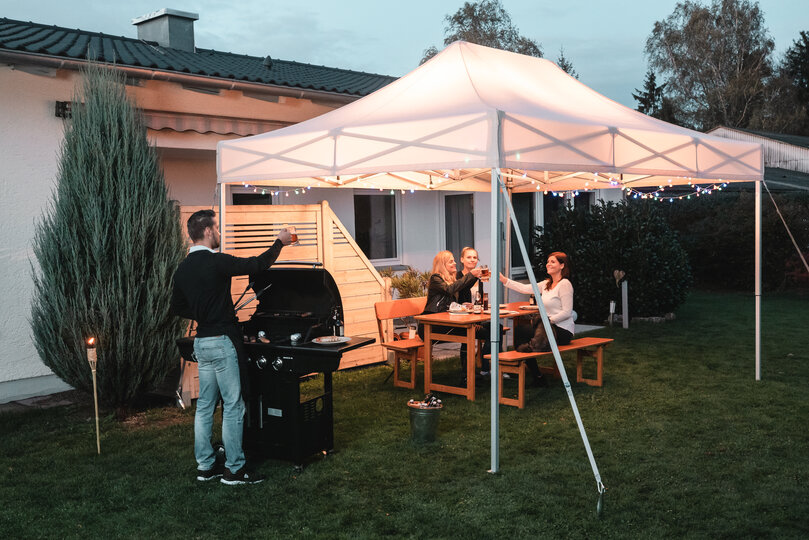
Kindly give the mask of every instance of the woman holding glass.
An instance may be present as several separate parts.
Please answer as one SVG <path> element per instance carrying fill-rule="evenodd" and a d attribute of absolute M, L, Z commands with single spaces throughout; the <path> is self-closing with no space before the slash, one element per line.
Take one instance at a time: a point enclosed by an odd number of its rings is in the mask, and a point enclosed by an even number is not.
<path fill-rule="evenodd" d="M 423 314 L 447 312 L 452 302 L 460 303 L 459 294 L 463 291 L 468 292 L 481 276 L 482 270 L 478 268 L 473 268 L 469 270 L 459 278 L 456 263 L 452 252 L 444 250 L 438 253 L 433 260 L 432 271 L 428 285 L 427 302 Z M 465 333 L 465 329 L 454 327 L 435 326 L 435 331 L 439 333 L 460 335 Z M 477 339 L 485 339 L 484 352 L 488 344 L 488 335 L 484 335 L 482 328 L 476 331 Z M 419 324 L 418 331 L 419 336 L 424 339 L 424 326 Z M 460 360 L 464 368 L 462 373 L 466 373 L 464 357 Z"/>
<path fill-rule="evenodd" d="M 542 302 L 549 320 L 558 345 L 565 345 L 569 344 L 574 334 L 575 328 L 573 313 L 573 286 L 569 280 L 570 272 L 570 267 L 567 255 L 562 252 L 553 252 L 547 257 L 546 270 L 549 277 L 538 284 Z M 515 348 L 520 352 L 538 352 L 551 350 L 550 348 L 541 318 L 537 316 L 532 322 L 531 335 L 527 342 L 522 343 Z M 505 287 L 523 294 L 532 294 L 533 290 L 530 284 L 524 284 L 513 281 L 500 274 L 500 280 Z M 534 378 L 534 383 L 542 383 L 541 375 L 535 359 L 527 359 L 526 364 Z M 515 330 L 515 343 L 520 333 Z"/>
<path fill-rule="evenodd" d="M 488 269 L 485 265 L 481 267 L 481 276 L 473 284 L 469 289 L 463 289 L 459 291 L 458 298 L 459 303 L 482 303 L 484 292 L 483 283 L 487 281 L 489 276 Z M 457 272 L 456 278 L 460 279 L 477 267 L 479 262 L 478 253 L 473 247 L 464 247 L 460 258 L 463 268 Z M 490 354 L 491 345 L 490 340 L 490 323 L 487 322 L 480 325 L 482 331 L 486 336 L 481 356 L 481 368 L 480 375 L 485 376 L 489 374 L 489 360 L 485 358 L 485 355 Z M 460 349 L 460 355 L 462 371 L 465 371 L 465 367 L 466 345 L 462 345 Z"/>

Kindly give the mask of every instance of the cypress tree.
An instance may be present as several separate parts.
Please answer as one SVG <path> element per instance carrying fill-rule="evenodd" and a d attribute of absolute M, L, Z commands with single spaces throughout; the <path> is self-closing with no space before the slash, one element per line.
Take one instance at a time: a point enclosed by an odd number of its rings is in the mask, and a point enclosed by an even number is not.
<path fill-rule="evenodd" d="M 92 377 L 86 358 L 85 339 L 93 335 L 97 342 L 99 399 L 122 417 L 137 398 L 163 381 L 179 357 L 174 341 L 182 332 L 182 322 L 168 314 L 173 272 L 185 253 L 177 206 L 170 200 L 155 150 L 149 146 L 142 118 L 127 96 L 122 72 L 91 63 L 84 72 L 72 104 L 72 118 L 66 121 L 56 185 L 50 201 L 37 225 L 33 249 L 39 267 L 33 265 L 34 289 L 31 324 L 35 345 L 42 362 L 64 381 L 77 389 L 92 392 Z"/>

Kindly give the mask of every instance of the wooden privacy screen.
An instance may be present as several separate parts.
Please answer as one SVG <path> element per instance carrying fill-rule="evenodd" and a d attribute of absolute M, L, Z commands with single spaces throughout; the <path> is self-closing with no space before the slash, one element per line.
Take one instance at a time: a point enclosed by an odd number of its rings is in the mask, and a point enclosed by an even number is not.
<path fill-rule="evenodd" d="M 282 249 L 279 261 L 321 262 L 334 278 L 341 294 L 346 335 L 378 338 L 374 303 L 389 299 L 389 288 L 385 288 L 385 282 L 324 200 L 321 204 L 305 205 L 247 205 L 227 206 L 225 213 L 225 229 L 221 230 L 223 250 L 235 256 L 246 257 L 258 255 L 273 243 L 280 229 L 287 225 L 295 225 L 300 243 Z M 340 369 L 384 361 L 386 357 L 379 343 L 343 354 Z M 248 284 L 247 276 L 233 277 L 232 292 L 235 301 Z M 182 229 L 192 212 L 210 207 L 181 206 Z M 239 320 L 246 320 L 253 312 L 252 306 L 239 311 Z"/>

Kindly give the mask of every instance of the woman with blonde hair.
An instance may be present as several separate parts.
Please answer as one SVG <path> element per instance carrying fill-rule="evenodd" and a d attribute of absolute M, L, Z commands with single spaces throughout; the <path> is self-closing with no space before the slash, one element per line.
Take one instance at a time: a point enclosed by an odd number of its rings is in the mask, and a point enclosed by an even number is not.
<path fill-rule="evenodd" d="M 438 313 L 448 311 L 451 302 L 458 302 L 459 291 L 467 290 L 474 285 L 481 274 L 480 268 L 474 268 L 461 278 L 457 279 L 457 266 L 453 254 L 449 251 L 445 250 L 438 253 L 434 258 L 428 287 L 427 302 L 424 313 Z"/>
<path fill-rule="evenodd" d="M 436 313 L 448 311 L 450 306 L 454 302 L 458 303 L 460 291 L 467 291 L 476 283 L 482 272 L 480 268 L 474 268 L 458 279 L 457 266 L 453 254 L 446 250 L 438 253 L 434 258 L 428 287 L 427 302 L 423 314 Z M 466 333 L 465 329 L 456 327 L 434 326 L 434 331 L 438 333 L 461 335 Z M 476 338 L 485 340 L 482 350 L 482 354 L 489 354 L 490 344 L 488 333 L 481 327 L 476 330 Z M 466 363 L 465 358 L 461 356 L 462 375 L 465 376 L 466 370 Z M 423 339 L 424 335 L 423 325 L 419 324 L 418 331 L 419 336 Z"/>

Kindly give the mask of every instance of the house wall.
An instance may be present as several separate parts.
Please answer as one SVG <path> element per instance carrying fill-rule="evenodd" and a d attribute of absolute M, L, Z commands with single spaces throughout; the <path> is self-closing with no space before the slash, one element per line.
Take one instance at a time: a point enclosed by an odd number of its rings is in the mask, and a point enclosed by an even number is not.
<path fill-rule="evenodd" d="M 31 242 L 36 222 L 51 194 L 57 172 L 57 158 L 63 135 L 63 121 L 54 115 L 54 100 L 69 101 L 73 90 L 72 76 L 57 72 L 54 77 L 34 76 L 0 64 L 0 183 L 2 190 L 0 197 L 0 223 L 4 236 L 0 249 L 0 293 L 4 306 L 0 318 L 0 403 L 38 393 L 39 387 L 57 391 L 70 388 L 58 380 L 40 360 L 33 345 L 28 321 L 33 287 L 31 265 L 34 261 Z M 9 385 L 8 381 L 20 381 L 19 385 Z"/>

